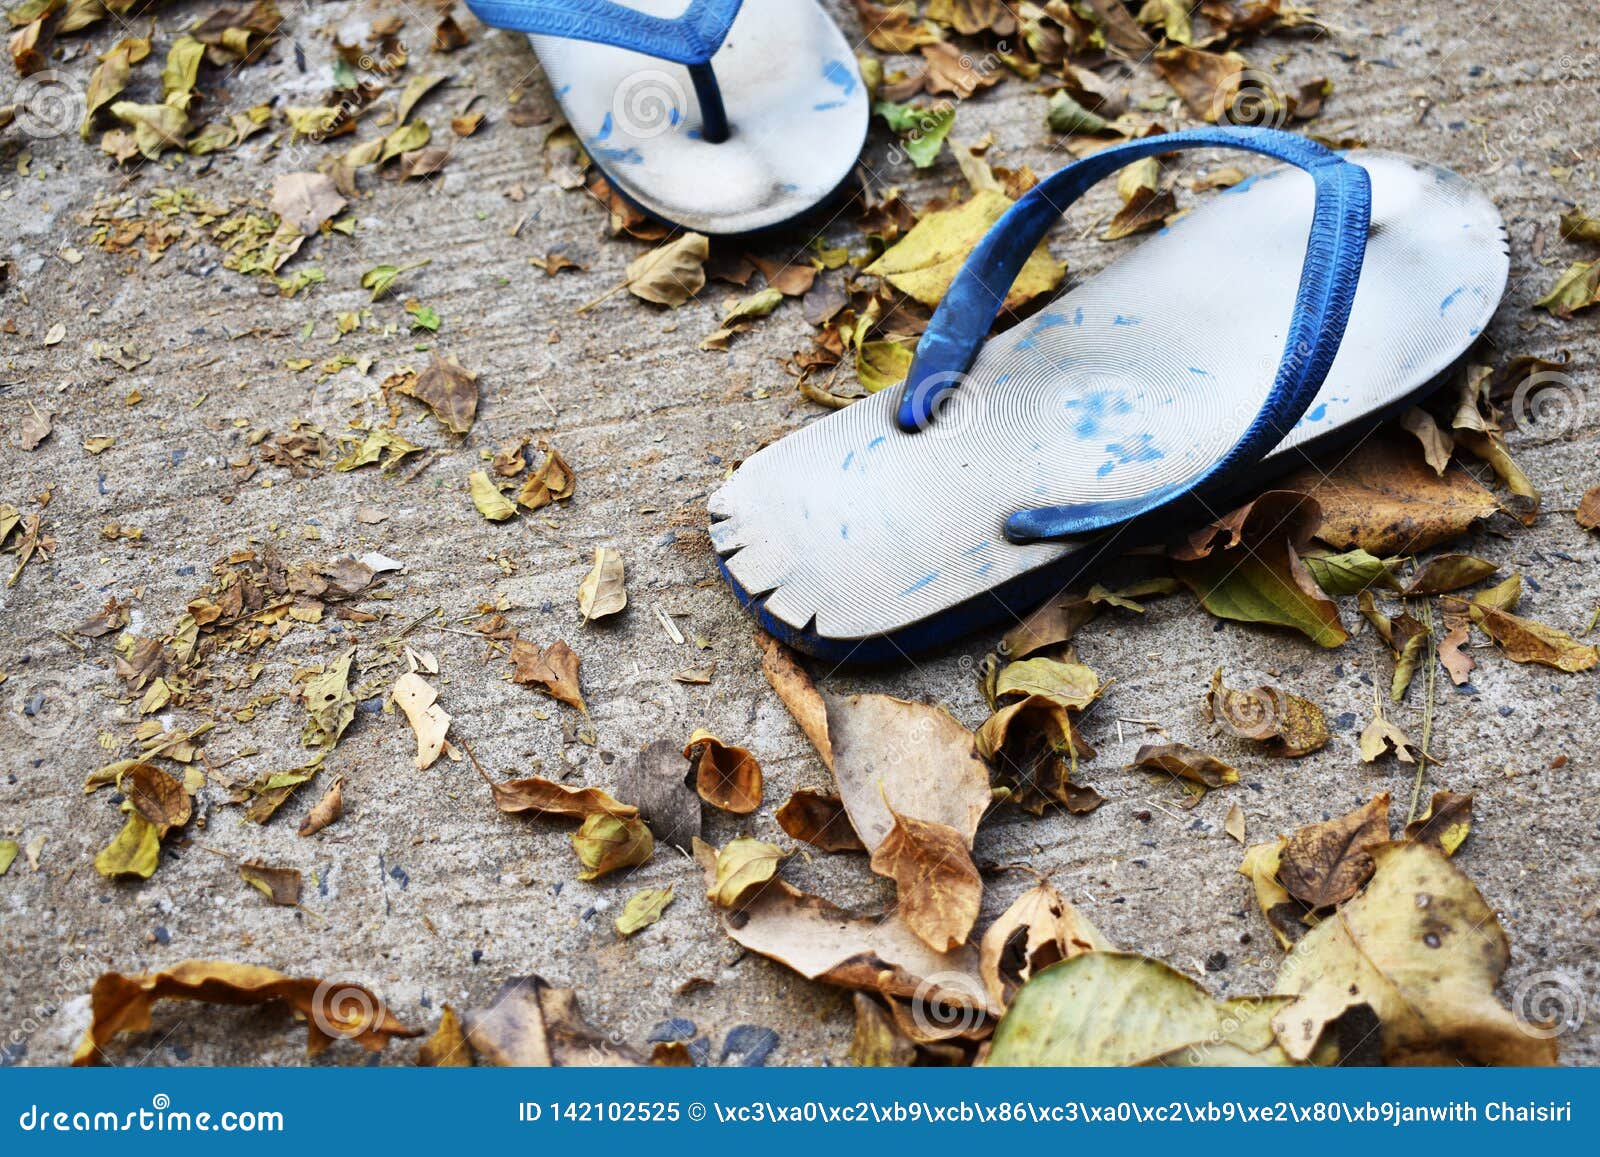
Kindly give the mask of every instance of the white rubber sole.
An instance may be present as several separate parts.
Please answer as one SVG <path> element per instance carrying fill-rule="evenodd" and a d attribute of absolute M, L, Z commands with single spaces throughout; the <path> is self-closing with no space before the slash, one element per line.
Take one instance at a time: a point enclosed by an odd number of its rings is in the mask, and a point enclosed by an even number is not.
<path fill-rule="evenodd" d="M 1281 359 L 1312 213 L 1312 180 L 1299 169 L 1283 166 L 1212 197 L 1100 273 L 986 345 L 967 378 L 928 431 L 903 434 L 893 419 L 898 389 L 884 390 L 791 434 L 750 457 L 710 499 L 712 541 L 730 575 L 779 622 L 835 640 L 868 639 L 912 626 L 1064 556 L 1073 542 L 1013 544 L 1002 533 L 1007 517 L 1023 508 L 1136 497 L 1197 476 L 1231 448 L 1260 409 Z M 1346 336 L 1317 400 L 1258 471 L 1263 479 L 1294 464 L 1298 447 L 1383 412 L 1430 383 L 1471 345 L 1499 305 L 1509 268 L 1503 223 L 1493 204 L 1457 174 L 1401 155 L 1349 153 L 1372 177 L 1373 225 Z"/>
<path fill-rule="evenodd" d="M 820 204 L 844 182 L 859 158 L 869 117 L 867 97 L 852 50 L 839 28 L 815 0 L 746 0 L 713 62 L 731 129 L 730 139 L 713 145 L 700 138 L 701 118 L 688 70 L 683 66 L 614 47 L 555 37 L 529 36 L 569 124 L 614 185 L 644 210 L 672 224 L 706 234 L 739 234 L 782 223 Z M 683 10 L 683 0 L 629 0 L 631 6 L 657 15 L 674 16 Z"/>

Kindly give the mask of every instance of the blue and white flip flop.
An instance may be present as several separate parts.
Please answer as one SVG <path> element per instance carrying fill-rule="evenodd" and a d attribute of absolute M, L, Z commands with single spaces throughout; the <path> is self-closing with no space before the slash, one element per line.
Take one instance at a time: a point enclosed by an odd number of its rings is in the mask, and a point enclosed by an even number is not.
<path fill-rule="evenodd" d="M 706 234 L 743 234 L 786 222 L 825 201 L 846 182 L 860 154 L 869 121 L 868 99 L 851 48 L 837 25 L 815 0 L 688 0 L 521 0 L 468 0 L 468 7 L 485 24 L 527 33 L 570 125 L 614 188 L 645 211 L 671 224 Z"/>
<path fill-rule="evenodd" d="M 919 344 L 907 381 L 814 422 L 750 457 L 710 499 L 711 537 L 728 581 L 769 632 L 802 650 L 836 661 L 894 660 L 1032 609 L 1106 554 L 1157 535 L 1303 460 L 1306 452 L 1358 436 L 1426 391 L 1464 354 L 1494 313 L 1506 285 L 1509 264 L 1503 224 L 1495 207 L 1461 176 L 1409 157 L 1375 152 L 1338 154 L 1291 133 L 1220 126 L 1113 145 L 1056 172 L 1019 200 L 987 233 L 954 280 Z M 1100 178 L 1141 157 L 1208 146 L 1232 146 L 1288 163 L 1215 196 L 1025 322 L 984 341 L 1018 269 L 1064 209 Z M 1128 529 L 1108 553 L 1106 536 Z"/>

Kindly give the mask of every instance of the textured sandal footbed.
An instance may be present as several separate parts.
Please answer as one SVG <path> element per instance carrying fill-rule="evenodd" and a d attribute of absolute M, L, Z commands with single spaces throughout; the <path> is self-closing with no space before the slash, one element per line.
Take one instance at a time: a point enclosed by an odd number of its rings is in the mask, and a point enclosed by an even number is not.
<path fill-rule="evenodd" d="M 924 649 L 989 621 L 1003 621 L 1050 594 L 1107 551 L 1102 541 L 1011 544 L 1001 532 L 1006 517 L 1020 508 L 1133 496 L 1193 475 L 1229 448 L 1260 406 L 1279 360 L 1310 216 L 1311 181 L 1298 170 L 1280 167 L 1214 197 L 1030 319 L 987 344 L 967 380 L 930 430 L 905 435 L 893 423 L 894 391 L 885 391 L 806 427 L 752 456 L 711 499 L 712 538 L 730 582 L 770 628 L 807 651 L 871 659 Z M 1317 399 L 1277 450 L 1240 482 L 1241 489 L 1302 462 L 1309 451 L 1357 436 L 1426 389 L 1469 348 L 1499 303 L 1509 267 L 1498 212 L 1474 187 L 1448 171 L 1398 155 L 1351 153 L 1373 178 L 1373 228 L 1345 340 Z M 1123 543 L 1183 515 L 1170 510 L 1117 533 Z"/>

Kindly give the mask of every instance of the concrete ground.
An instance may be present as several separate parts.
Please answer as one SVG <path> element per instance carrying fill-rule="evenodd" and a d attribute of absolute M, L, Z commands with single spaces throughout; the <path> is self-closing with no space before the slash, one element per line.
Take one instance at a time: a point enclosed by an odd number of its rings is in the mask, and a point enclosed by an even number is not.
<path fill-rule="evenodd" d="M 110 672 L 113 637 L 87 643 L 67 633 L 112 595 L 133 599 L 134 631 L 166 632 L 229 552 L 272 544 L 289 562 L 378 550 L 404 563 L 376 625 L 304 624 L 261 652 L 254 686 L 208 686 L 210 701 L 163 716 L 179 727 L 216 717 L 202 749 L 232 779 L 303 763 L 302 708 L 281 698 L 241 724 L 230 712 L 354 643 L 360 683 L 393 681 L 383 641 L 438 608 L 406 641 L 439 656 L 441 703 L 493 775 L 571 770 L 571 781 L 605 785 L 643 743 L 705 727 L 754 751 L 766 769 L 768 806 L 744 820 L 708 811 L 707 838 L 783 838 L 770 813 L 797 785 L 823 786 L 827 774 L 761 674 L 748 623 L 718 580 L 704 530 L 706 497 L 734 462 L 819 414 L 778 364 L 812 334 L 792 304 L 718 354 L 696 348 L 717 323 L 726 286 L 668 314 L 621 293 L 582 315 L 575 308 L 612 288 L 642 246 L 610 238 L 598 204 L 543 180 L 542 127 L 510 124 L 506 94 L 525 81 L 535 102 L 552 102 L 526 44 L 460 17 L 473 42 L 445 59 L 414 46 L 411 73 L 448 70 L 453 80 L 426 115 L 439 127 L 475 91 L 489 122 L 432 182 L 365 181 L 356 235 L 314 241 L 290 269 L 322 262 L 328 281 L 292 299 L 221 267 L 214 246 L 175 247 L 156 265 L 96 249 L 79 219 L 99 195 L 189 185 L 210 198 L 264 197 L 274 173 L 314 165 L 322 153 L 272 150 L 268 134 L 210 159 L 120 169 L 78 136 L 0 139 L 0 256 L 13 270 L 0 298 L 0 498 L 43 518 L 56 547 L 0 592 L 1 835 L 41 848 L 0 878 L 0 1015 L 6 1063 L 62 1064 L 87 1018 L 87 988 L 100 970 L 147 971 L 190 958 L 237 960 L 369 984 L 405 1023 L 432 1030 L 441 1002 L 479 1007 L 506 978 L 531 972 L 578 990 L 591 1020 L 637 1046 L 667 1017 L 685 1017 L 716 1046 L 741 1023 L 776 1029 L 775 1064 L 844 1063 L 852 1024 L 848 997 L 736 950 L 707 908 L 694 864 L 668 848 L 626 882 L 577 883 L 568 825 L 499 815 L 467 762 L 414 771 L 410 729 L 370 698 L 316 782 L 269 825 L 242 824 L 214 785 L 149 882 L 107 882 L 91 863 L 122 822 L 108 791 L 85 796 L 81 784 L 138 722 Z M 1120 946 L 1170 961 L 1224 994 L 1263 991 L 1280 959 L 1221 824 L 1231 802 L 1245 809 L 1252 841 L 1349 809 L 1382 788 L 1409 797 L 1410 770 L 1359 762 L 1354 741 L 1392 662 L 1369 629 L 1331 652 L 1292 636 L 1212 620 L 1186 595 L 1156 601 L 1142 619 L 1109 613 L 1078 635 L 1079 656 L 1115 684 L 1086 722 L 1100 757 L 1083 774 L 1110 802 L 1088 817 L 1000 812 L 978 835 L 979 858 L 1043 869 Z M 1600 124 L 1593 115 L 1600 29 L 1555 0 L 1474 5 L 1318 0 L 1328 31 L 1266 38 L 1243 51 L 1291 85 L 1326 75 L 1334 91 L 1313 130 L 1446 163 L 1481 184 L 1506 216 L 1513 284 L 1487 339 L 1487 359 L 1572 351 L 1574 416 L 1512 433 L 1511 448 L 1546 496 L 1538 525 L 1511 538 L 1478 533 L 1459 544 L 1525 576 L 1524 612 L 1577 633 L 1595 611 L 1597 544 L 1570 512 L 1596 481 L 1595 315 L 1560 323 L 1529 307 L 1580 249 L 1559 239 L 1556 217 L 1575 202 L 1600 209 Z M 1476 793 L 1476 828 L 1457 859 L 1498 910 L 1514 949 L 1506 1000 L 1553 991 L 1580 1007 L 1562 1050 L 1572 1064 L 1600 1060 L 1600 887 L 1596 887 L 1597 683 L 1480 650 L 1470 693 L 1440 684 L 1429 785 Z M 480 374 L 482 402 L 470 435 L 457 440 L 407 400 L 399 430 L 434 454 L 421 474 L 235 472 L 253 429 L 285 434 L 297 418 L 333 434 L 388 415 L 377 383 L 402 365 L 423 363 L 400 302 L 413 296 L 444 319 L 429 343 Z M 303 1064 L 302 1037 L 282 1011 L 163 1005 L 152 1030 L 112 1048 L 118 1064 Z M 1276 761 L 1209 730 L 1202 696 L 1217 666 L 1239 686 L 1272 680 L 1321 704 L 1336 735 L 1311 758 Z M 306 104 L 328 85 L 330 34 L 407 7 L 386 1 L 287 6 L 286 44 L 228 81 L 227 112 L 271 98 Z M 526 432 L 555 439 L 580 479 L 571 503 L 500 525 L 483 521 L 466 498 L 465 476 L 506 439 Z M 580 653 L 596 742 L 563 742 L 577 714 L 503 678 L 507 667 L 462 625 L 487 605 L 539 643 L 562 637 Z M 971 727 L 985 718 L 972 666 L 999 638 L 987 633 L 913 665 L 817 674 L 828 688 L 935 698 Z M 1059 166 L 1036 89 L 1012 77 L 960 105 L 957 135 L 993 134 L 1003 164 Z M 1246 781 L 1179 812 L 1174 789 L 1123 767 L 1146 736 L 1143 719 L 1238 763 Z M 848 906 L 886 904 L 891 892 L 857 857 L 814 857 L 785 869 L 792 882 Z M 629 610 L 610 622 L 582 627 L 573 595 L 598 544 L 620 549 L 628 568 Z M 306 912 L 272 906 L 238 879 L 232 860 L 253 857 L 307 873 Z M 1084 227 L 1114 204 L 1107 189 L 1050 241 L 1078 279 L 1119 253 Z M 335 314 L 368 306 L 360 271 L 426 259 L 362 330 L 330 346 Z M 610 923 L 633 887 L 672 883 L 679 897 L 658 926 L 622 942 Z M 949 157 L 925 174 L 890 166 L 880 127 L 865 160 L 919 203 L 960 183 Z M 346 776 L 346 818 L 310 840 L 294 829 L 332 773 Z M 14 445 L 29 405 L 55 412 L 54 434 L 32 453 Z M 57 66 L 81 83 L 113 36 L 102 29 Z M 1029 881 L 1009 872 L 989 877 L 984 920 L 1000 912 Z M 285 363 L 343 353 L 376 359 L 320 379 Z M 1164 90 L 1146 65 L 1117 80 L 1140 99 Z M 555 251 L 586 269 L 549 278 L 528 261 Z M 162 9 L 163 35 L 213 5 L 181 2 Z M 1415 691 L 1390 717 L 1417 737 L 1424 696 Z M 710 686 L 674 684 L 670 673 L 714 658 Z M 95 347 L 138 346 L 150 359 L 124 371 Z M 340 1044 L 319 1063 L 358 1063 L 364 1054 Z M 825 229 L 835 244 L 860 237 L 844 218 Z M 142 530 L 139 542 L 104 537 L 109 523 Z M 80 447 L 101 434 L 116 444 L 96 457 Z M 670 639 L 656 612 L 669 611 L 686 641 Z M 382 1061 L 407 1062 L 416 1045 L 401 1041 Z M 364 505 L 388 513 L 376 526 L 357 520 Z M 691 976 L 716 984 L 677 996 Z"/>

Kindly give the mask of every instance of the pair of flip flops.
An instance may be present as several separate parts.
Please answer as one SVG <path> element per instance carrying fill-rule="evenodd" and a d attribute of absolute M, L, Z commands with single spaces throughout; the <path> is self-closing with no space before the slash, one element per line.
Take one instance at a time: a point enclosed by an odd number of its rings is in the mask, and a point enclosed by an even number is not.
<path fill-rule="evenodd" d="M 1121 543 L 1170 530 L 1319 451 L 1355 439 L 1429 390 L 1467 351 L 1497 309 L 1510 269 L 1502 219 L 1483 193 L 1455 173 L 1400 154 L 1334 151 L 1286 131 L 1222 126 L 1138 139 L 1093 153 L 1046 178 L 1003 215 L 965 261 L 921 338 L 907 380 L 815 422 L 751 456 L 709 500 L 712 540 L 731 588 L 769 631 L 801 650 L 838 662 L 900 659 L 1032 609 Z M 778 223 L 824 201 L 853 166 L 866 126 L 866 99 L 842 34 L 813 0 L 694 0 L 673 20 L 662 14 L 683 0 L 633 0 L 651 15 L 602 0 L 470 0 L 482 20 L 528 32 L 570 121 L 614 186 L 658 218 L 704 232 L 741 232 Z M 1043 310 L 991 340 L 987 335 L 1021 266 L 1068 206 L 1100 179 L 1141 158 L 1203 147 L 1243 149 L 1283 164 L 1218 194 Z M 668 130 L 641 129 L 624 104 L 648 71 L 668 80 Z"/>

